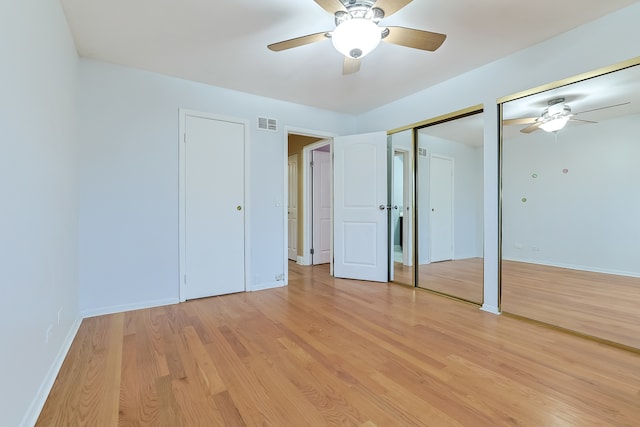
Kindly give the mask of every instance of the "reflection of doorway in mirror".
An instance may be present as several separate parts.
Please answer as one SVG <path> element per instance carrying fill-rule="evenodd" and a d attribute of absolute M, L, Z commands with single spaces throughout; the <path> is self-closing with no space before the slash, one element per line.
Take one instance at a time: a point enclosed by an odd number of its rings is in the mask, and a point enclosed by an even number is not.
<path fill-rule="evenodd" d="M 412 147 L 413 143 L 412 130 L 406 130 L 389 136 L 388 143 L 388 218 L 389 222 L 388 247 L 389 280 L 399 284 L 414 285 L 413 256 L 413 205 L 414 195 L 413 174 L 414 168 Z"/>
<path fill-rule="evenodd" d="M 393 262 L 403 262 L 403 244 L 404 240 L 403 231 L 404 230 L 403 223 L 404 191 L 404 161 L 405 153 L 398 151 L 394 151 L 393 162 L 392 182 L 393 182 L 392 188 L 391 215 L 391 223 L 393 239 L 392 246 Z"/>

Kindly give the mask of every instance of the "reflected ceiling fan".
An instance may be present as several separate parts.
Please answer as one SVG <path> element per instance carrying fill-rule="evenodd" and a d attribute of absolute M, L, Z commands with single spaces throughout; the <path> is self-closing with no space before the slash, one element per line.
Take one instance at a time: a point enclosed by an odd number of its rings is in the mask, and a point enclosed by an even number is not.
<path fill-rule="evenodd" d="M 629 104 L 629 102 L 606 106 L 584 111 L 573 113 L 569 105 L 565 103 L 565 98 L 560 97 L 552 99 L 548 101 L 548 106 L 539 117 L 521 118 L 509 119 L 503 120 L 503 125 L 522 125 L 527 124 L 528 126 L 519 131 L 523 133 L 531 133 L 539 129 L 549 132 L 556 132 L 562 129 L 569 121 L 585 123 L 598 123 L 593 121 L 578 119 L 575 116 L 586 113 L 620 106 Z"/>
<path fill-rule="evenodd" d="M 322 32 L 299 37 L 268 45 L 269 50 L 280 51 L 313 43 L 331 39 L 335 48 L 344 55 L 343 75 L 359 72 L 361 59 L 376 48 L 381 41 L 398 45 L 429 51 L 436 51 L 447 37 L 443 34 L 402 27 L 382 27 L 378 25 L 382 19 L 391 15 L 408 5 L 413 0 L 313 0 L 320 6 L 328 12 L 334 15 L 336 28 L 332 31 Z"/>

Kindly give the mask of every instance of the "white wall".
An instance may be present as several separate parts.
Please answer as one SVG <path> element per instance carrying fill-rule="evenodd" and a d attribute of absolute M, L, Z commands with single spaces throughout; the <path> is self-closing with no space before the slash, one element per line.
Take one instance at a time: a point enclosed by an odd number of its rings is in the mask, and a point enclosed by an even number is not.
<path fill-rule="evenodd" d="M 568 126 L 556 135 L 540 131 L 504 141 L 503 158 L 503 257 L 509 259 L 603 272 L 640 276 L 640 198 L 640 168 L 637 163 L 640 158 L 640 114 L 580 126 Z"/>
<path fill-rule="evenodd" d="M 481 197 L 482 193 L 481 183 L 483 178 L 482 163 L 482 147 L 476 147 L 430 135 L 418 134 L 418 146 L 427 150 L 429 156 L 418 156 L 418 201 L 421 213 L 418 219 L 419 231 L 419 262 L 423 264 L 429 261 L 429 198 L 430 178 L 429 160 L 431 155 L 440 155 L 452 158 L 454 163 L 453 192 L 453 209 L 454 259 L 464 259 L 476 257 L 482 257 L 482 243 L 483 233 L 482 224 L 483 206 Z"/>
<path fill-rule="evenodd" d="M 76 262 L 77 218 L 75 175 L 75 111 L 74 102 L 77 66 L 77 54 L 58 1 L 54 0 L 3 1 L 0 12 L 0 116 L 1 142 L 0 169 L 0 270 L 2 274 L 2 293 L 0 303 L 0 426 L 30 425 L 38 413 L 77 326 L 78 315 Z M 49 342 L 45 343 L 46 329 L 52 325 Z M 63 316 L 58 324 L 58 311 L 61 307 Z"/>
<path fill-rule="evenodd" d="M 498 111 L 495 103 L 498 98 L 629 59 L 638 56 L 637 41 L 640 37 L 640 2 L 537 45 L 514 54 L 369 112 L 358 117 L 358 132 L 368 132 L 384 129 L 392 129 L 480 104 L 485 105 L 484 154 L 484 309 L 493 312 L 498 312 Z"/>
<path fill-rule="evenodd" d="M 151 73 L 84 59 L 80 61 L 79 106 L 80 276 L 80 304 L 84 314 L 95 314 L 149 305 L 176 302 L 178 298 L 178 143 L 179 107 L 244 119 L 250 121 L 248 226 L 251 242 L 248 288 L 261 288 L 276 285 L 275 276 L 283 273 L 285 267 L 284 250 L 284 220 L 285 126 L 343 134 L 353 133 L 355 129 L 354 117 L 214 87 Z M 256 129 L 257 115 L 279 119 L 280 132 L 265 132 Z"/>

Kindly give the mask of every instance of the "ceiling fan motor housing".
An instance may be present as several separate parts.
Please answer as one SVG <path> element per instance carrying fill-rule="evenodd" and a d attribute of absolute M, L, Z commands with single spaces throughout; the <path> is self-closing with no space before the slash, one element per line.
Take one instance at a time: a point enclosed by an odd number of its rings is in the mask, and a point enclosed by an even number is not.
<path fill-rule="evenodd" d="M 571 116 L 571 110 L 570 106 L 564 103 L 565 99 L 563 98 L 556 98 L 548 102 L 548 107 L 543 113 L 541 117 L 542 121 L 544 122 L 555 119 L 560 117 Z"/>

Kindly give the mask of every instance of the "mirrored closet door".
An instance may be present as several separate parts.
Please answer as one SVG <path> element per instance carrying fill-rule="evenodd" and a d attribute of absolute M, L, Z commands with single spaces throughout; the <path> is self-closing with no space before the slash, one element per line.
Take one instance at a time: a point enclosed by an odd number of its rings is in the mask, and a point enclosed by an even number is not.
<path fill-rule="evenodd" d="M 482 110 L 476 110 L 460 115 L 454 114 L 449 118 L 415 129 L 416 141 L 416 188 L 417 234 L 416 243 L 418 271 L 417 286 L 480 305 L 483 301 L 483 117 Z"/>
<path fill-rule="evenodd" d="M 579 333 L 640 350 L 640 118 L 640 68 L 635 61 L 616 71 L 609 69 L 602 75 L 595 73 L 569 80 L 564 84 L 515 97 L 502 103 L 501 186 L 501 311 L 568 329 Z"/>

